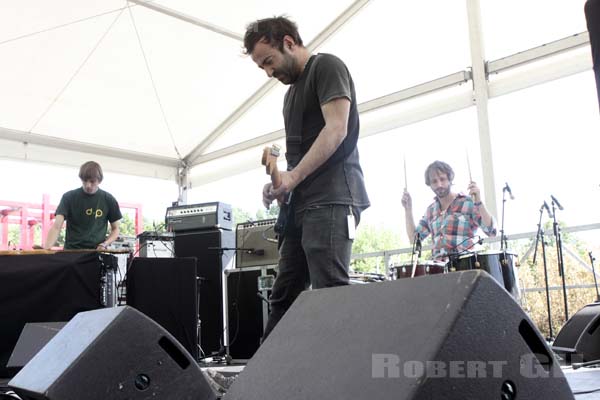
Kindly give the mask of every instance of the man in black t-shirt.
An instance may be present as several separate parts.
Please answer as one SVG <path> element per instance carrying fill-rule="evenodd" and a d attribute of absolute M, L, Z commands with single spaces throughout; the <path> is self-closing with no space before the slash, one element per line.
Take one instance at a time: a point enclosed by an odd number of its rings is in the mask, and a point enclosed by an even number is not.
<path fill-rule="evenodd" d="M 271 295 L 271 312 L 263 338 L 267 336 L 299 294 L 311 285 L 315 289 L 349 284 L 348 271 L 355 228 L 362 212 L 369 204 L 358 154 L 359 118 L 354 84 L 346 65 L 338 58 L 329 54 L 312 54 L 303 44 L 295 24 L 283 16 L 254 21 L 247 28 L 244 40 L 245 51 L 262 70 L 290 87 L 285 96 L 283 113 L 285 126 L 287 171 L 281 173 L 281 185 L 275 189 L 270 182 L 263 187 L 263 203 L 267 208 L 276 198 L 283 204 L 280 219 L 285 214 L 287 218 L 280 249 L 279 271 Z"/>
<path fill-rule="evenodd" d="M 67 221 L 65 244 L 64 249 L 95 249 L 102 250 L 107 248 L 119 235 L 119 227 L 122 216 L 118 203 L 111 194 L 98 188 L 103 179 L 103 173 L 99 164 L 93 161 L 88 161 L 80 167 L 79 176 L 82 182 L 82 187 L 65 193 L 62 197 L 55 214 L 55 220 L 47 235 L 44 248 L 49 249 L 55 244 L 64 222 Z M 110 235 L 106 237 L 108 223 L 111 227 Z"/>

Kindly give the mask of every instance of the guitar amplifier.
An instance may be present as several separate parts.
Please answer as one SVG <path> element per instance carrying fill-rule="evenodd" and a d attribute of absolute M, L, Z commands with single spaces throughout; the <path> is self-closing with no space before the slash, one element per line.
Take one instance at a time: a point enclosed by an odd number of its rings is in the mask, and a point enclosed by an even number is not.
<path fill-rule="evenodd" d="M 233 218 L 231 205 L 220 202 L 212 202 L 199 204 L 174 206 L 167 208 L 165 219 L 165 223 L 168 229 L 173 232 L 195 230 L 213 229 L 217 228 L 231 230 Z"/>
<path fill-rule="evenodd" d="M 266 220 L 252 221 L 241 223 L 236 226 L 236 247 L 238 250 L 236 260 L 236 268 L 240 268 L 253 266 L 276 265 L 279 259 L 278 246 L 278 236 L 274 230 L 276 219 L 268 219 Z"/>

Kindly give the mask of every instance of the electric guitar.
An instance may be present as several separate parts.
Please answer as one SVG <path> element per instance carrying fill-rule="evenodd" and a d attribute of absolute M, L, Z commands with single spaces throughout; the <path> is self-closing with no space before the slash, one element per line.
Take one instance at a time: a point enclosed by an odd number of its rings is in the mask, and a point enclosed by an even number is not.
<path fill-rule="evenodd" d="M 266 171 L 267 175 L 270 175 L 271 181 L 274 189 L 277 189 L 281 184 L 281 177 L 280 172 L 277 165 L 277 159 L 280 154 L 280 147 L 274 143 L 271 147 L 268 146 L 263 149 L 263 153 L 261 163 L 266 167 Z"/>
<path fill-rule="evenodd" d="M 280 147 L 275 144 L 271 146 L 264 147 L 261 162 L 264 165 L 266 170 L 266 174 L 270 176 L 273 187 L 275 190 L 282 184 L 281 175 L 277 165 L 277 159 L 280 154 Z M 291 198 L 291 192 L 285 196 L 285 201 L 279 201 L 280 210 L 274 229 L 279 236 L 279 244 L 282 243 L 285 227 L 288 217 L 290 211 L 289 202 Z"/>

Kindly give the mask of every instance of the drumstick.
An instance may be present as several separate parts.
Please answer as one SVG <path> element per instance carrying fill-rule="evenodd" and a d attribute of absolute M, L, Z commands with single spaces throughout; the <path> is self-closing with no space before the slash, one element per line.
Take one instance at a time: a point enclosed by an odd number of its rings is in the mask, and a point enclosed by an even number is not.
<path fill-rule="evenodd" d="M 470 184 L 471 183 L 473 182 L 470 163 L 468 152 L 467 148 L 466 151 L 466 156 L 469 179 Z M 472 197 L 475 202 L 479 201 L 479 199 L 473 194 L 475 193 L 469 193 Z"/>
<path fill-rule="evenodd" d="M 406 157 L 404 154 L 404 190 L 407 191 L 407 174 L 406 161 Z"/>
<path fill-rule="evenodd" d="M 468 152 L 467 148 L 466 150 L 466 157 L 468 172 L 469 178 L 469 182 L 473 182 L 470 163 Z"/>

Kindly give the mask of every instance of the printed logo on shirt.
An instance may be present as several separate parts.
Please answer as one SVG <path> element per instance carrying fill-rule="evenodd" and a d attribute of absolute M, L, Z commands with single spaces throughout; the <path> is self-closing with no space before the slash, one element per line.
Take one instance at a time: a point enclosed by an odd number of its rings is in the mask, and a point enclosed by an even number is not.
<path fill-rule="evenodd" d="M 89 216 L 95 215 L 95 219 L 101 218 L 103 215 L 103 211 L 100 209 L 96 209 L 94 213 L 93 207 L 85 210 L 85 214 Z"/>

